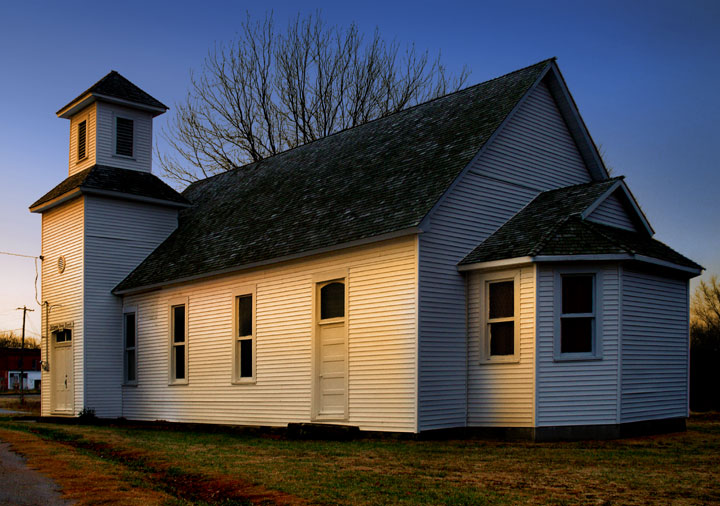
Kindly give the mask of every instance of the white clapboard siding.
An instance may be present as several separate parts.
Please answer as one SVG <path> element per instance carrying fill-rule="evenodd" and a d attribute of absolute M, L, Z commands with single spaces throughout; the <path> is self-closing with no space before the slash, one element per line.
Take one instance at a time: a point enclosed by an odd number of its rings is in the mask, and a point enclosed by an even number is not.
<path fill-rule="evenodd" d="M 141 111 L 103 102 L 97 102 L 97 153 L 96 158 L 98 164 L 109 165 L 115 167 L 150 172 L 152 161 L 152 115 Z M 134 132 L 133 147 L 134 153 L 132 158 L 124 157 L 115 155 L 115 120 L 116 116 L 133 119 L 134 123 Z"/>
<path fill-rule="evenodd" d="M 85 405 L 102 417 L 117 417 L 121 415 L 122 352 L 122 299 L 111 294 L 111 290 L 121 281 L 177 227 L 177 209 L 125 200 L 86 196 L 85 201 L 85 289 L 84 293 L 85 315 Z"/>
<path fill-rule="evenodd" d="M 96 149 L 95 145 L 96 133 L 97 109 L 96 104 L 93 103 L 72 117 L 70 121 L 69 165 L 69 176 L 90 167 L 96 163 Z M 77 125 L 83 121 L 87 121 L 86 132 L 86 157 L 82 160 L 78 160 L 78 136 Z"/>
<path fill-rule="evenodd" d="M 591 177 L 545 84 L 540 83 L 445 198 L 431 216 L 430 229 L 420 235 L 420 287 L 419 426 L 421 430 L 461 426 L 466 423 L 467 413 L 466 383 L 467 339 L 464 278 L 457 272 L 457 263 L 543 190 L 591 181 Z"/>
<path fill-rule="evenodd" d="M 76 414 L 83 406 L 83 300 L 83 250 L 84 206 L 83 197 L 78 197 L 42 214 L 42 254 L 44 259 L 42 263 L 42 300 L 59 307 L 52 308 L 47 322 L 47 308 L 43 307 L 42 331 L 45 336 L 45 323 L 53 324 L 73 322 L 74 326 L 72 333 L 74 388 L 74 410 Z M 51 414 L 51 372 L 42 371 L 42 414 L 46 416 Z M 52 357 L 47 357 L 46 350 L 52 350 L 52 341 L 45 338 L 42 343 L 42 360 L 51 362 L 49 367 L 53 367 Z M 64 256 L 66 265 L 64 272 L 60 273 L 58 269 L 58 260 L 60 256 Z"/>
<path fill-rule="evenodd" d="M 483 363 L 481 352 L 484 331 L 481 327 L 481 308 L 480 300 L 483 284 L 480 273 L 476 270 L 470 273 L 468 281 L 468 325 L 469 329 L 468 360 L 468 426 L 491 427 L 533 427 L 534 402 L 535 350 L 535 270 L 533 266 L 521 268 L 520 281 L 520 303 L 518 324 L 520 329 L 520 358 L 518 363 Z"/>
<path fill-rule="evenodd" d="M 481 174 L 524 186 L 544 190 L 592 181 L 590 175 L 571 135 L 547 86 L 542 81 L 526 99 L 519 109 L 477 161 L 476 168 Z"/>
<path fill-rule="evenodd" d="M 625 269 L 623 273 L 622 346 L 622 384 L 621 418 L 623 422 L 688 416 L 688 323 L 688 280 L 669 278 L 642 272 L 636 272 Z"/>
<path fill-rule="evenodd" d="M 588 265 L 588 272 L 599 269 L 602 275 L 601 298 L 603 302 L 596 307 L 596 316 L 600 318 L 599 337 L 602 348 L 602 360 L 554 361 L 555 305 L 560 302 L 554 300 L 554 269 L 549 266 L 538 266 L 537 329 L 536 426 L 615 424 L 617 419 L 618 338 L 619 280 L 618 267 L 614 265 Z"/>
<path fill-rule="evenodd" d="M 124 298 L 126 304 L 138 307 L 138 386 L 123 387 L 123 416 L 134 419 L 233 424 L 283 426 L 290 422 L 309 422 L 311 417 L 312 379 L 313 274 L 348 269 L 348 423 L 367 430 L 415 431 L 416 359 L 417 332 L 416 325 L 416 238 L 411 236 L 224 276 Z M 256 286 L 256 384 L 231 384 L 233 289 L 248 285 Z M 178 297 L 188 297 L 189 333 L 189 381 L 187 385 L 168 386 L 168 303 Z"/>
<path fill-rule="evenodd" d="M 635 231 L 637 230 L 634 224 L 617 193 L 617 191 L 604 200 L 589 216 L 588 220 L 603 224 L 609 225 L 626 230 Z"/>

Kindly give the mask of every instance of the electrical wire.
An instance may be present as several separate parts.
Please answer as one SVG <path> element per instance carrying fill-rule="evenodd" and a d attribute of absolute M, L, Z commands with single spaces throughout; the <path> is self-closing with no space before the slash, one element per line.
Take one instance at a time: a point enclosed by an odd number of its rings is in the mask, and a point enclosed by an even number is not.
<path fill-rule="evenodd" d="M 36 256 L 14 253 L 10 252 L 0 251 L 0 254 L 19 257 L 30 258 L 34 259 L 35 275 L 34 285 L 35 295 L 35 300 L 39 307 L 43 305 L 38 298 L 38 292 L 37 283 L 39 275 L 39 272 L 37 264 L 38 259 L 42 260 L 44 258 L 41 256 Z"/>

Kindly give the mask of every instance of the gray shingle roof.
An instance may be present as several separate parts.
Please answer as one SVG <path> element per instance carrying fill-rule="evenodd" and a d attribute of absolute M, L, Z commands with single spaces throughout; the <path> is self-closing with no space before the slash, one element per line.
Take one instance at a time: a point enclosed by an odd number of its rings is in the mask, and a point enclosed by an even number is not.
<path fill-rule="evenodd" d="M 167 110 L 168 107 L 135 85 L 116 71 L 113 70 L 106 75 L 77 97 L 60 109 L 58 113 L 85 96 L 89 94 L 97 94 L 153 107 Z"/>
<path fill-rule="evenodd" d="M 194 206 L 181 212 L 178 229 L 124 280 L 115 289 L 121 291 L 202 275 L 416 227 L 553 60 L 547 60 L 526 68 L 296 148 L 259 162 L 194 183 L 183 194 Z"/>
<path fill-rule="evenodd" d="M 581 213 L 612 187 L 620 178 L 614 178 L 605 181 L 581 184 L 544 192 L 539 195 L 463 259 L 460 265 L 522 257 L 600 254 L 619 254 L 642 255 L 687 267 L 702 269 L 699 265 L 643 232 L 633 232 L 581 219 Z"/>
<path fill-rule="evenodd" d="M 96 164 L 67 178 L 32 204 L 30 210 L 76 189 L 90 189 L 116 192 L 160 200 L 183 205 L 189 205 L 188 201 L 180 194 L 154 175 L 150 173 L 101 165 Z"/>

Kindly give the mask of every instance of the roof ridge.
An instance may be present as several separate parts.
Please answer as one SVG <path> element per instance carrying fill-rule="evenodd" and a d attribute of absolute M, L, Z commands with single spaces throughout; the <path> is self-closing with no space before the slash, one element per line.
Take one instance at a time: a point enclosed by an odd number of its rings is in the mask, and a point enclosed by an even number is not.
<path fill-rule="evenodd" d="M 250 162 L 209 176 L 205 178 L 191 183 L 187 188 L 194 185 L 208 180 L 220 175 L 246 168 L 265 160 L 286 154 L 298 149 L 335 136 L 342 133 L 371 124 L 384 119 L 405 113 L 414 109 L 454 95 L 468 91 L 478 87 L 529 69 L 544 64 L 557 61 L 557 57 L 552 57 L 499 76 L 466 87 L 425 101 L 386 115 L 378 117 L 360 124 L 342 129 L 324 136 L 267 157 L 260 160 Z"/>

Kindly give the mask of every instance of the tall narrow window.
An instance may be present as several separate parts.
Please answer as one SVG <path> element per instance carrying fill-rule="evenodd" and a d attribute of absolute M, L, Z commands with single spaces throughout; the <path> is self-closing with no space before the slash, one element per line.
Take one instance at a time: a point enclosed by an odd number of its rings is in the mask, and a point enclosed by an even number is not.
<path fill-rule="evenodd" d="M 78 150 L 77 155 L 78 161 L 82 160 L 86 157 L 87 131 L 87 123 L 85 119 L 78 124 L 77 129 L 77 144 Z"/>
<path fill-rule="evenodd" d="M 134 127 L 133 120 L 116 116 L 116 146 L 115 153 L 122 156 L 133 157 L 133 137 Z"/>
<path fill-rule="evenodd" d="M 172 305 L 171 310 L 171 383 L 187 383 L 187 339 L 186 316 L 186 305 L 182 304 L 180 305 Z"/>
<path fill-rule="evenodd" d="M 124 379 L 126 384 L 132 384 L 137 382 L 137 347 L 136 324 L 136 312 L 126 312 L 123 314 L 124 322 Z"/>
<path fill-rule="evenodd" d="M 562 354 L 591 354 L 595 352 L 595 299 L 594 295 L 595 289 L 595 279 L 593 274 L 568 274 L 561 277 L 562 286 L 561 291 L 560 340 L 560 350 Z"/>
<path fill-rule="evenodd" d="M 515 334 L 514 281 L 509 281 L 488 282 L 488 306 L 487 329 L 489 340 L 490 356 L 511 356 L 515 354 L 515 347 L 514 338 Z"/>
<path fill-rule="evenodd" d="M 247 294 L 239 295 L 235 297 L 235 319 L 236 323 L 235 327 L 234 348 L 234 380 L 237 382 L 246 382 L 251 381 L 255 377 L 254 356 L 255 352 L 254 333 L 255 322 L 254 313 L 254 296 L 252 292 Z"/>

